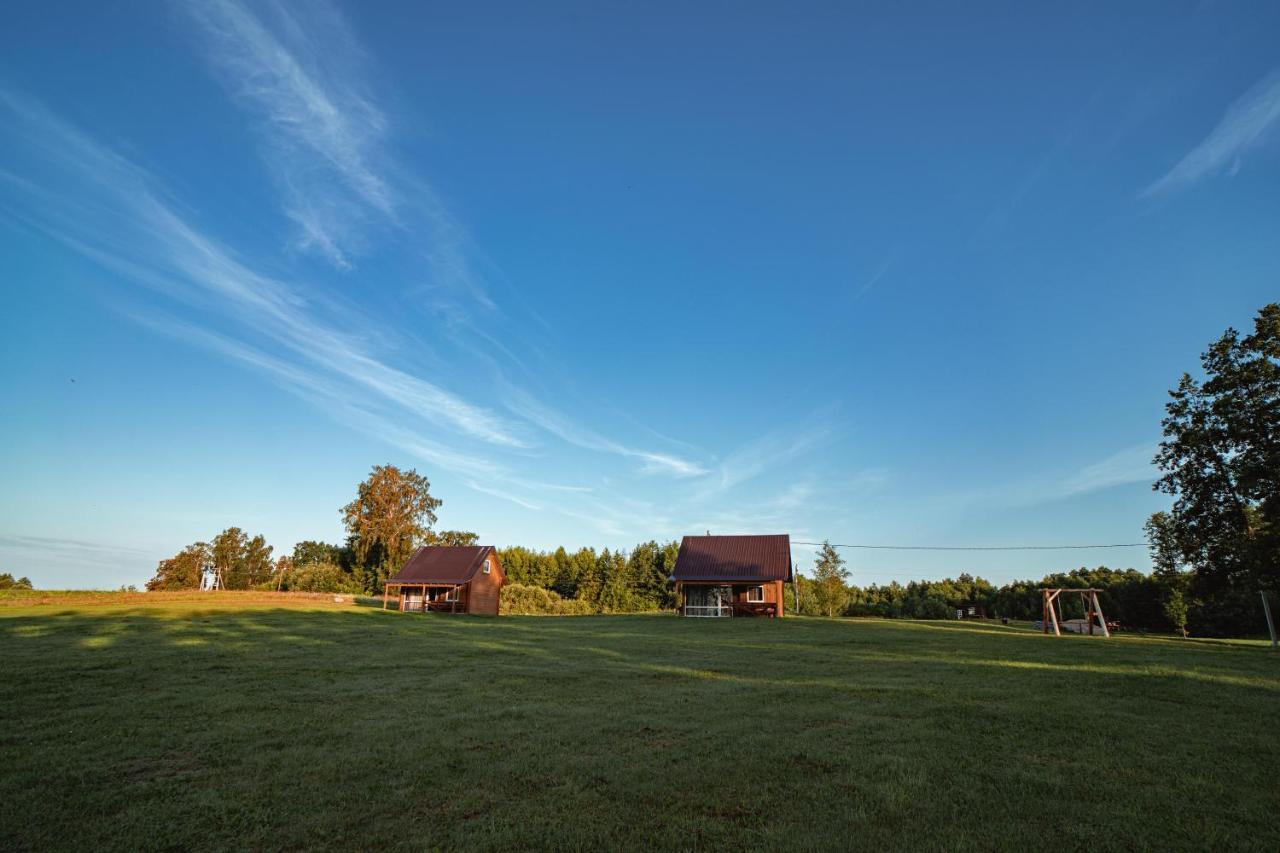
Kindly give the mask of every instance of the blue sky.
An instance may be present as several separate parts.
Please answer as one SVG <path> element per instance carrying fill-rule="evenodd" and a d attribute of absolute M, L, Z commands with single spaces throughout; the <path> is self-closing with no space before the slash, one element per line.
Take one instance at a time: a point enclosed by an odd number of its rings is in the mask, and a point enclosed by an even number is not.
<path fill-rule="evenodd" d="M 499 545 L 618 547 L 695 532 L 791 532 L 793 539 L 879 544 L 954 545 L 1140 542 L 1143 518 L 1165 504 L 1148 486 L 1165 393 L 1211 339 L 1280 295 L 1280 8 L 1270 4 L 1118 4 L 1035 10 L 1024 4 L 501 4 L 223 3 L 49 4 L 7 10 L 0 46 L 0 567 L 50 587 L 143 583 L 158 560 L 231 524 L 265 534 L 280 554 L 300 538 L 341 539 L 338 510 L 374 463 L 417 467 L 444 501 L 440 522 Z M 857 583 L 975 572 L 999 581 L 1097 563 L 1148 567 L 1144 550 L 1065 552 L 849 552 Z"/>

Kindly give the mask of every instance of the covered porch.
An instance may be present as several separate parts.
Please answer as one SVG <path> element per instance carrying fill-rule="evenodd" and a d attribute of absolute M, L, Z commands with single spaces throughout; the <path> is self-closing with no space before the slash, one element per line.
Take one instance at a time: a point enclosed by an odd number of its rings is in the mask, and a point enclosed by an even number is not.
<path fill-rule="evenodd" d="M 747 616 L 775 617 L 780 615 L 780 598 L 774 592 L 773 583 L 734 583 L 683 581 L 677 584 L 677 597 L 680 615 L 689 617 L 708 618 L 725 618 Z"/>
<path fill-rule="evenodd" d="M 384 586 L 384 594 L 383 609 L 387 609 L 390 599 L 394 594 L 398 610 L 408 612 L 466 613 L 465 592 L 465 584 L 448 584 L 413 582 L 399 582 L 391 581 Z"/>

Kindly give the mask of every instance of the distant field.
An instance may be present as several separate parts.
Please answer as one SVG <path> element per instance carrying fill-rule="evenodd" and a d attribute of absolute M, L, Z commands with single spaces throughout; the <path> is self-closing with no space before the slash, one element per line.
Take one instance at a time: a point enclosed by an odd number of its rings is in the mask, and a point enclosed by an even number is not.
<path fill-rule="evenodd" d="M 1262 646 L 1131 637 L 1057 639 L 999 626 L 859 620 L 683 620 L 667 616 L 490 619 L 392 613 L 319 598 L 218 594 L 0 605 L 0 849 L 454 847 L 518 849 L 551 845 L 594 848 L 758 846 L 1025 850 L 1095 848 L 1280 849 L 1280 657 Z"/>
<path fill-rule="evenodd" d="M 351 604 L 354 600 L 360 604 L 381 606 L 381 598 L 320 593 L 284 593 L 251 591 L 185 592 L 147 592 L 129 591 L 0 589 L 0 606 L 27 607 L 38 605 L 141 605 L 153 610 L 156 605 L 234 607 L 250 605 L 275 604 L 288 607 L 301 606 L 311 607 L 326 603 Z"/>

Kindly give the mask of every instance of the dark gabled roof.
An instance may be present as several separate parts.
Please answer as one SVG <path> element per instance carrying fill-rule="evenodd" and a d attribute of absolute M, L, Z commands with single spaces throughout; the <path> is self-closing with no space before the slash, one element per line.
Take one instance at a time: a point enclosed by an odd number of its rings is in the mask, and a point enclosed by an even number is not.
<path fill-rule="evenodd" d="M 494 551 L 493 546 L 425 546 L 418 549 L 395 576 L 389 579 L 388 583 L 462 584 L 470 581 L 483 564 L 488 554 Z"/>
<path fill-rule="evenodd" d="M 792 581 L 789 534 L 771 535 L 685 536 L 682 541 L 672 578 L 678 581 Z"/>

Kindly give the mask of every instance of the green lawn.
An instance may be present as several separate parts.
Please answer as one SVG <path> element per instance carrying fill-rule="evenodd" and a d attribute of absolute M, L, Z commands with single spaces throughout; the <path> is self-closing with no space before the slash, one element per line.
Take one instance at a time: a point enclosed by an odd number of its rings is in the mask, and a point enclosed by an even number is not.
<path fill-rule="evenodd" d="M 683 620 L 667 616 L 490 619 L 402 614 L 322 601 L 291 603 L 205 599 L 144 604 L 0 606 L 0 849 L 422 847 L 712 847 L 745 845 L 838 848 L 1087 848 L 1280 849 L 1280 657 L 1262 646 L 1129 637 L 1057 639 L 997 626 L 852 620 Z"/>

